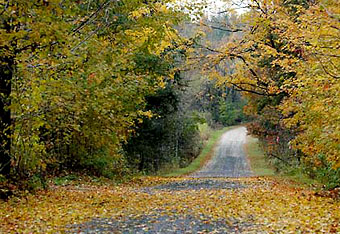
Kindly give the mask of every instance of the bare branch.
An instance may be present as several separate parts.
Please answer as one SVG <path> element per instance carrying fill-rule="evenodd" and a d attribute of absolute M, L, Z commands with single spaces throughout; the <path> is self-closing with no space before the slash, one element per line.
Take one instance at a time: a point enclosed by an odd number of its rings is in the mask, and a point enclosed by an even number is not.
<path fill-rule="evenodd" d="M 86 25 L 92 21 L 90 20 L 99 14 L 99 12 L 100 12 L 107 6 L 112 2 L 115 0 L 108 0 L 107 2 L 102 4 L 102 5 L 98 7 L 98 9 L 94 12 L 84 21 L 74 29 L 71 31 L 74 33 L 78 32 L 81 29 Z"/>
<path fill-rule="evenodd" d="M 0 15 L 4 14 L 7 9 L 9 5 L 9 0 L 7 0 L 5 4 L 2 4 L 0 5 L 4 5 L 4 9 L 3 10 L 0 14 Z"/>
<path fill-rule="evenodd" d="M 335 79 L 340 79 L 340 76 L 336 76 L 336 75 L 330 73 L 326 68 L 322 62 L 317 56 L 316 58 L 319 62 L 325 73 Z"/>
<path fill-rule="evenodd" d="M 211 29 L 219 30 L 227 32 L 232 32 L 230 33 L 237 32 L 243 31 L 243 30 L 238 28 L 236 29 L 231 29 L 223 28 L 211 25 L 206 25 L 208 24 L 201 23 L 201 25 L 208 27 L 213 28 Z M 199 26 L 200 26 L 200 24 L 195 24 Z"/>

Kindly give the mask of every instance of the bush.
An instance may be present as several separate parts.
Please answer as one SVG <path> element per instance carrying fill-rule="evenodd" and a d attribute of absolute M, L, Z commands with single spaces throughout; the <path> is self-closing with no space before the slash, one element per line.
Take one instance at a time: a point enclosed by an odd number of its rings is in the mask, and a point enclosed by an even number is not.
<path fill-rule="evenodd" d="M 306 170 L 308 174 L 312 177 L 313 177 L 319 181 L 324 185 L 326 189 L 333 189 L 339 187 L 340 187 L 340 168 L 335 169 L 334 164 L 326 160 L 326 157 L 323 155 L 318 155 L 318 159 L 321 161 L 317 162 L 318 166 L 312 165 L 313 166 L 308 166 Z"/>

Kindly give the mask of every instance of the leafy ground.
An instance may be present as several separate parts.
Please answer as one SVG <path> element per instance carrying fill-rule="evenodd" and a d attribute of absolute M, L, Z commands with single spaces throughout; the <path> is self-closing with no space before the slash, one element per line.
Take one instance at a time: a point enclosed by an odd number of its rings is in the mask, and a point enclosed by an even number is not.
<path fill-rule="evenodd" d="M 117 185 L 107 180 L 85 180 L 81 177 L 67 176 L 53 181 L 47 190 L 19 197 L 13 197 L 6 201 L 0 201 L 0 233 L 29 233 L 33 232 L 48 233 L 54 232 L 69 233 L 205 233 L 306 233 L 311 232 L 340 233 L 340 200 L 330 192 L 318 192 L 308 187 L 282 178 L 274 177 L 269 172 L 270 177 L 227 178 L 153 177 L 144 177 L 136 178 L 129 182 Z M 263 155 L 257 147 L 256 141 L 248 141 L 246 148 L 254 174 L 267 174 L 270 169 L 263 160 Z M 237 136 L 233 137 L 234 147 Z M 224 140 L 225 145 L 230 141 Z M 229 130 L 235 132 L 237 129 Z"/>
<path fill-rule="evenodd" d="M 83 231 L 88 233 L 109 232 L 115 231 L 119 232 L 158 233 L 156 232 L 182 233 L 186 231 L 226 233 L 224 232 L 293 232 L 340 232 L 340 201 L 330 197 L 320 196 L 312 190 L 295 186 L 289 182 L 262 177 L 255 178 L 215 179 L 172 178 L 144 177 L 126 184 L 119 185 L 71 184 L 64 186 L 55 186 L 46 191 L 41 191 L 21 198 L 15 197 L 6 202 L 0 201 L 0 232 L 7 233 L 52 232 L 76 232 Z"/>

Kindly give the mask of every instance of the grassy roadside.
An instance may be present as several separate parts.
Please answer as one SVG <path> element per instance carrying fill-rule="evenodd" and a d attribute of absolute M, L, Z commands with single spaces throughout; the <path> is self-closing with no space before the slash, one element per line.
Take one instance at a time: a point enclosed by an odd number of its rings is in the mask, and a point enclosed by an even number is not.
<path fill-rule="evenodd" d="M 251 136 L 247 136 L 247 142 L 245 145 L 245 150 L 252 170 L 255 176 L 274 176 L 275 174 L 274 168 L 269 165 L 265 158 L 264 152 L 262 150 L 260 146 L 259 141 L 257 138 Z"/>
<path fill-rule="evenodd" d="M 276 172 L 274 168 L 270 165 L 265 157 L 265 154 L 261 148 L 260 143 L 258 139 L 252 136 L 247 136 L 247 142 L 245 146 L 245 150 L 252 170 L 255 176 L 267 176 L 274 177 L 276 180 L 293 182 L 296 186 L 308 186 L 313 185 L 319 188 L 319 183 L 316 181 L 308 177 L 303 173 L 302 169 L 298 169 L 298 168 L 286 170 L 280 173 Z"/>
<path fill-rule="evenodd" d="M 175 170 L 170 173 L 163 175 L 166 177 L 176 177 L 186 175 L 192 173 L 197 170 L 201 168 L 205 163 L 207 161 L 213 156 L 214 150 L 222 134 L 234 127 L 225 127 L 225 128 L 218 130 L 213 131 L 208 141 L 205 145 L 199 156 L 190 164 L 187 167 L 183 168 L 179 168 Z"/>

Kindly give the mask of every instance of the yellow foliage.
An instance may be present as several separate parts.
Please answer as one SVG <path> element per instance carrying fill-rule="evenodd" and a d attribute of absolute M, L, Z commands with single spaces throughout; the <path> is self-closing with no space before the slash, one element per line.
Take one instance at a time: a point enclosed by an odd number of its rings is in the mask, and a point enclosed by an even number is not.
<path fill-rule="evenodd" d="M 294 187 L 289 183 L 266 178 L 215 179 L 223 183 L 231 183 L 243 187 L 232 189 L 203 189 L 161 190 L 153 187 L 178 182 L 184 183 L 194 179 L 180 178 L 167 179 L 163 178 L 150 177 L 137 179 L 132 183 L 118 186 L 110 185 L 95 185 L 86 183 L 63 186 L 53 186 L 50 190 L 38 192 L 34 195 L 29 195 L 19 198 L 15 197 L 6 202 L 0 201 L 0 231 L 5 233 L 58 232 L 65 232 L 70 229 L 66 225 L 80 224 L 93 219 L 109 218 L 111 221 L 122 222 L 127 218 L 139 219 L 143 216 L 154 215 L 158 217 L 169 215 L 174 220 L 178 214 L 191 215 L 200 222 L 202 215 L 208 216 L 211 222 L 221 220 L 232 226 L 236 225 L 241 228 L 242 232 L 253 233 L 271 233 L 275 232 L 296 233 L 321 233 L 340 232 L 339 222 L 340 216 L 339 209 L 340 201 L 329 197 L 320 197 L 311 190 Z"/>
<path fill-rule="evenodd" d="M 243 37 L 235 41 L 227 43 L 215 53 L 207 57 L 210 61 L 208 67 L 214 67 L 224 60 L 229 60 L 229 66 L 222 69 L 234 69 L 235 72 L 222 76 L 218 70 L 211 72 L 211 76 L 217 78 L 220 85 L 228 85 L 240 90 L 248 92 L 249 104 L 246 110 L 256 116 L 258 111 L 256 101 L 262 97 L 283 98 L 274 105 L 278 112 L 282 115 L 279 119 L 284 126 L 299 133 L 294 140 L 296 149 L 300 149 L 307 157 L 314 158 L 324 156 L 335 168 L 339 168 L 340 163 L 340 111 L 340 58 L 339 51 L 340 39 L 339 35 L 340 29 L 339 15 L 340 11 L 340 6 L 337 0 L 311 2 L 307 5 L 290 3 L 281 0 L 273 1 L 259 0 L 261 1 L 249 1 L 250 11 L 241 17 L 245 25 Z M 263 114 L 263 118 L 272 118 Z"/>

